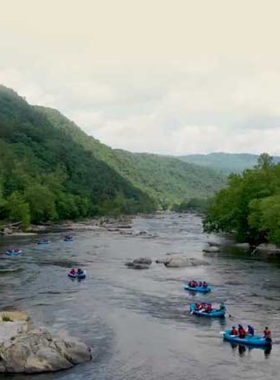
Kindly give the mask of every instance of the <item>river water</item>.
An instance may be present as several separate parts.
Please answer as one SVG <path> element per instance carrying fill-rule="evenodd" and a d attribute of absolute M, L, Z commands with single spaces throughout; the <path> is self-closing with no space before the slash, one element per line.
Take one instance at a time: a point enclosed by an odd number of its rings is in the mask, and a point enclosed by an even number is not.
<path fill-rule="evenodd" d="M 93 231 L 75 232 L 72 244 L 61 241 L 62 234 L 48 234 L 51 244 L 44 246 L 37 246 L 35 237 L 7 238 L 0 240 L 0 251 L 4 252 L 8 246 L 19 246 L 25 250 L 21 257 L 9 257 L 1 252 L 0 281 L 0 308 L 11 306 L 30 313 L 33 320 L 38 324 L 42 323 L 50 329 L 64 331 L 84 341 L 93 348 L 93 362 L 80 365 L 68 371 L 36 376 L 37 380 L 158 380 L 177 380 L 272 379 L 279 378 L 280 330 L 280 268 L 276 263 L 255 261 L 250 257 L 228 248 L 219 256 L 208 258 L 210 266 L 174 269 L 153 263 L 149 270 L 138 271 L 126 268 L 124 264 L 127 260 L 140 257 L 163 258 L 168 254 L 175 253 L 182 256 L 203 258 L 202 250 L 208 238 L 202 231 L 201 219 L 194 215 L 163 214 L 148 218 L 134 218 L 132 231 L 149 231 L 148 235 L 132 236 L 111 232 Z M 261 349 L 245 350 L 241 347 L 233 347 L 222 340 L 221 330 L 241 322 L 253 325 L 260 333 L 267 324 L 272 331 L 275 343 L 270 354 Z M 188 309 L 190 302 L 204 300 L 215 302 L 224 301 L 231 316 L 222 321 L 199 318 L 189 314 Z M 204 296 L 190 294 L 182 288 L 183 280 L 193 278 L 207 280 L 214 288 L 211 294 Z M 87 272 L 87 279 L 80 282 L 70 280 L 67 276 L 68 268 L 82 266 Z M 35 377 L 15 375 L 8 378 L 29 380 Z"/>

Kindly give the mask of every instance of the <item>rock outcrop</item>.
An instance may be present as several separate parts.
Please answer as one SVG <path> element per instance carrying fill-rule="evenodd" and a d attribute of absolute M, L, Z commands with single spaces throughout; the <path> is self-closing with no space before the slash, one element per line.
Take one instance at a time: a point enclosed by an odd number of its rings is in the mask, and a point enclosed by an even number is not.
<path fill-rule="evenodd" d="M 259 244 L 252 253 L 252 255 L 258 255 L 266 257 L 280 257 L 280 247 L 277 246 L 273 244 Z"/>
<path fill-rule="evenodd" d="M 166 267 L 171 268 L 179 268 L 196 266 L 205 265 L 209 265 L 211 264 L 207 261 L 202 259 L 192 258 L 172 257 L 170 258 L 160 259 L 156 260 L 156 263 L 161 263 L 165 265 Z"/>
<path fill-rule="evenodd" d="M 36 329 L 29 323 L 29 318 L 26 314 L 22 314 L 22 319 L 20 316 L 21 313 L 13 312 L 1 312 L 0 333 L 0 373 L 32 373 L 51 372 L 70 368 L 77 364 L 91 360 L 91 350 L 84 344 L 75 339 L 62 337 L 53 335 L 45 329 Z"/>
<path fill-rule="evenodd" d="M 211 246 L 209 247 L 207 247 L 203 249 L 203 252 L 210 253 L 218 253 L 220 252 L 220 248 L 219 247 Z"/>
<path fill-rule="evenodd" d="M 145 269 L 149 269 L 151 264 L 152 264 L 152 260 L 149 258 L 139 258 L 132 261 L 125 263 L 126 266 L 131 269 L 139 269 L 137 270 Z"/>

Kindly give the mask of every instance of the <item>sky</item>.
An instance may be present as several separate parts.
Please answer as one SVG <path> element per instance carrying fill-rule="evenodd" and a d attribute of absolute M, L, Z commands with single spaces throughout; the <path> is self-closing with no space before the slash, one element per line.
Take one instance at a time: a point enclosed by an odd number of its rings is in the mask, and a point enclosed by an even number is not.
<path fill-rule="evenodd" d="M 31 103 L 57 108 L 89 134 L 114 148 L 120 148 L 132 151 L 179 155 L 220 151 L 280 154 L 280 52 L 279 45 L 280 25 L 279 20 L 280 0 L 93 0 L 0 0 L 0 83 L 12 88 Z"/>

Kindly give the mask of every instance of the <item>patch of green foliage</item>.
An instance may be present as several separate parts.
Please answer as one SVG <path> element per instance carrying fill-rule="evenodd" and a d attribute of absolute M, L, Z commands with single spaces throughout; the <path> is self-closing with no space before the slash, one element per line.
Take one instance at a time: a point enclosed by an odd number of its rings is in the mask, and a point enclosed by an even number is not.
<path fill-rule="evenodd" d="M 275 164 L 272 157 L 264 153 L 259 157 L 258 162 L 254 169 L 244 171 L 242 175 L 232 175 L 230 176 L 227 188 L 221 190 L 214 198 L 208 210 L 207 216 L 204 222 L 204 227 L 207 232 L 217 232 L 221 231 L 234 233 L 239 241 L 246 241 L 255 243 L 266 242 L 272 242 L 280 245 L 280 164 Z"/>

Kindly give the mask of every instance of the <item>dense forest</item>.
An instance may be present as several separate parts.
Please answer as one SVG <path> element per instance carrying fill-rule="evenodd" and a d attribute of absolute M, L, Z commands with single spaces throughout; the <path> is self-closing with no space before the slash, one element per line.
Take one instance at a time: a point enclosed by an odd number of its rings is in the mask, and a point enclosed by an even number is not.
<path fill-rule="evenodd" d="M 274 163 L 273 158 L 264 153 L 259 158 L 257 164 L 254 169 L 246 170 L 241 174 L 234 174 L 229 177 L 228 187 L 220 191 L 214 198 L 209 207 L 207 216 L 204 222 L 204 227 L 207 232 L 217 232 L 222 231 L 236 234 L 237 240 L 253 243 L 270 242 L 280 244 L 280 164 Z"/>
<path fill-rule="evenodd" d="M 191 163 L 199 165 L 219 171 L 226 174 L 237 173 L 241 173 L 247 169 L 253 169 L 257 163 L 259 155 L 254 154 L 242 153 L 238 154 L 228 153 L 212 153 L 208 154 L 197 154 L 178 157 L 185 162 Z M 280 157 L 275 156 L 273 159 L 275 163 L 280 163 Z"/>
<path fill-rule="evenodd" d="M 24 227 L 32 223 L 39 223 L 107 214 L 114 215 L 125 213 L 147 213 L 170 207 L 174 204 L 187 201 L 195 195 L 200 198 L 207 198 L 226 185 L 225 177 L 213 171 L 175 159 L 148 154 L 135 154 L 120 150 L 114 150 L 87 135 L 72 122 L 55 110 L 30 105 L 12 90 L 0 85 L 0 222 L 21 222 Z"/>

